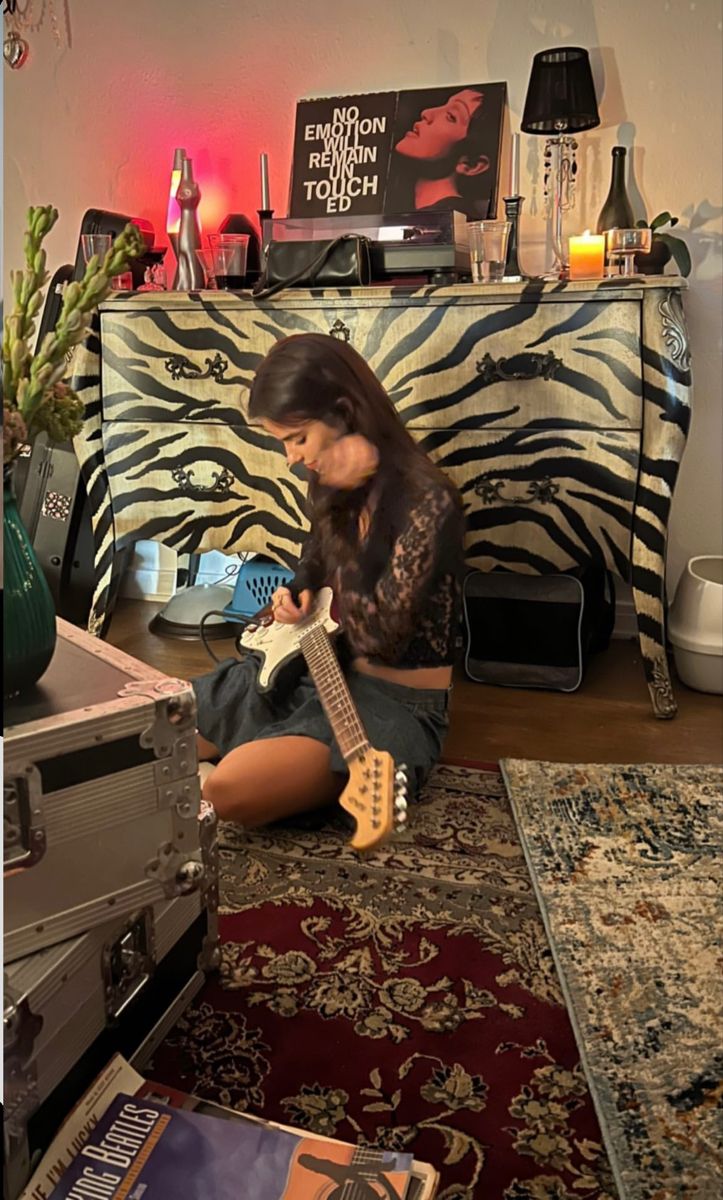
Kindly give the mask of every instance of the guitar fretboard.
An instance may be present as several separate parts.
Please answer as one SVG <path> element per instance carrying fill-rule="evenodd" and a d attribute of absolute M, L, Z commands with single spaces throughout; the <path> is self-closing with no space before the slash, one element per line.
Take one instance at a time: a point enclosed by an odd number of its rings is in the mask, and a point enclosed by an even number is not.
<path fill-rule="evenodd" d="M 300 639 L 299 644 L 318 692 L 324 710 L 328 718 L 343 757 L 347 761 L 354 756 L 369 749 L 369 742 L 335 654 L 326 630 L 320 625 L 314 625 Z"/>

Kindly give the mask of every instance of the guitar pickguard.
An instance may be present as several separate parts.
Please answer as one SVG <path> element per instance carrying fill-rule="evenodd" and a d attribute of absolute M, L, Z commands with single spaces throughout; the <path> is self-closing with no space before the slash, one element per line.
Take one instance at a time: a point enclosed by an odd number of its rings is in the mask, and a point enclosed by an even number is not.
<path fill-rule="evenodd" d="M 333 590 L 329 587 L 324 587 L 316 594 L 314 606 L 309 615 L 295 624 L 285 624 L 268 617 L 259 623 L 247 626 L 240 638 L 241 645 L 260 656 L 262 660 L 257 683 L 259 690 L 264 693 L 272 689 L 279 672 L 285 664 L 301 653 L 300 639 L 315 626 L 322 626 L 330 635 L 340 627 L 332 616 Z"/>

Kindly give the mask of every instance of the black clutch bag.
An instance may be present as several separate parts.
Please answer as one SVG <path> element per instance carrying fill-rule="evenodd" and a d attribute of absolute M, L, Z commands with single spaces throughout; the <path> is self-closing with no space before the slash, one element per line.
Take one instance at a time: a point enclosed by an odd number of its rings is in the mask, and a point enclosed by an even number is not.
<path fill-rule="evenodd" d="M 285 288 L 293 286 L 335 288 L 365 285 L 371 282 L 371 265 L 369 239 L 361 235 L 347 234 L 331 240 L 319 241 L 270 241 L 266 251 L 265 270 L 252 292 L 255 297 L 266 298 Z"/>

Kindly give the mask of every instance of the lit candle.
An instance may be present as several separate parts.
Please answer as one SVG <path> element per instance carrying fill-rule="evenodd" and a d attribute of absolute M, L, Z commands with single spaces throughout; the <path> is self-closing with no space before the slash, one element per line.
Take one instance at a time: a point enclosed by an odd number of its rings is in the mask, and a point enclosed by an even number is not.
<path fill-rule="evenodd" d="M 605 242 L 605 235 L 593 235 L 587 229 L 583 235 L 569 238 L 569 279 L 602 279 L 604 274 Z"/>
<path fill-rule="evenodd" d="M 265 153 L 261 153 L 260 158 L 261 182 L 261 206 L 262 210 L 268 210 L 270 207 L 268 169 L 268 155 Z"/>
<path fill-rule="evenodd" d="M 512 134 L 512 149 L 509 196 L 519 196 L 519 159 L 520 137 L 519 133 Z"/>

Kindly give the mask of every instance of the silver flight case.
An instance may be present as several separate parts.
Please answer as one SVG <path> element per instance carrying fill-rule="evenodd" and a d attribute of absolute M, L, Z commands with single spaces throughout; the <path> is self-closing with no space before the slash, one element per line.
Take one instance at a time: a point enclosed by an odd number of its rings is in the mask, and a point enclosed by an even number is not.
<path fill-rule="evenodd" d="M 205 887 L 191 895 L 143 907 L 99 925 L 81 935 L 7 964 L 4 979 L 4 1015 L 5 1149 L 4 1200 L 15 1200 L 29 1177 L 36 1153 L 42 1152 L 79 1097 L 115 1051 L 140 1063 L 147 1058 L 175 1023 L 204 982 L 204 972 L 218 966 L 217 897 L 217 857 L 214 814 L 208 812 L 201 822 L 205 879 Z"/>
<path fill-rule="evenodd" d="M 4 925 L 5 962 L 10 962 L 114 920 L 198 890 L 205 883 L 198 822 L 200 794 L 195 743 L 195 700 L 189 684 L 166 676 L 60 619 L 58 644 L 51 666 L 32 693 L 5 704 L 4 781 L 5 868 Z"/>

